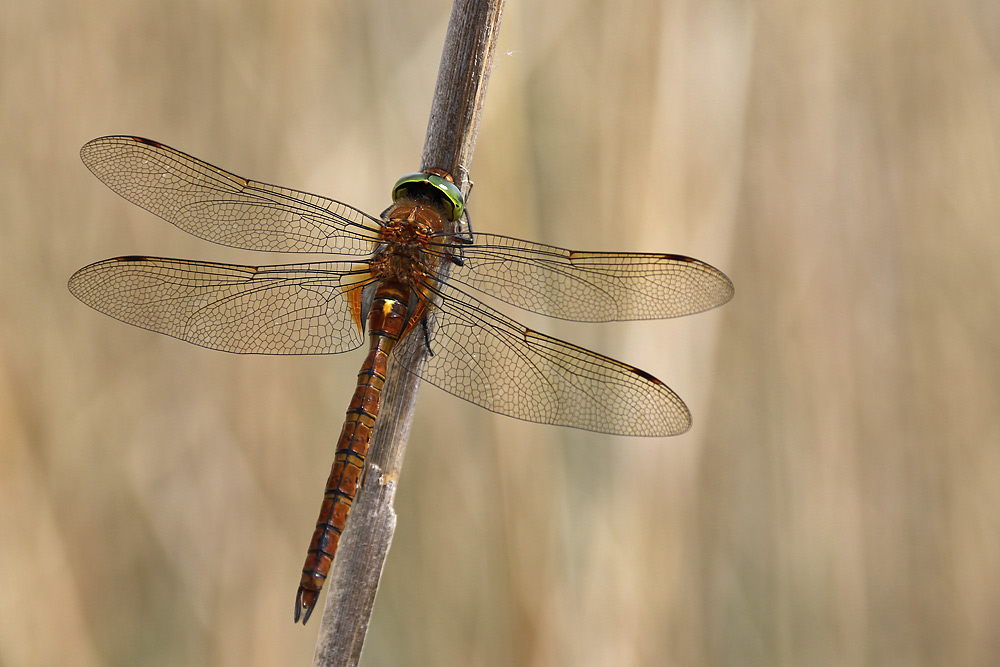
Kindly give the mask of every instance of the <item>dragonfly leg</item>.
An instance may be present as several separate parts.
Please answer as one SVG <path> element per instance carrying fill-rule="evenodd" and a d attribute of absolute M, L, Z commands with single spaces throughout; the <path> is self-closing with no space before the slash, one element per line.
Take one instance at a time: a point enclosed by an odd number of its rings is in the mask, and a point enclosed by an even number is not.
<path fill-rule="evenodd" d="M 460 219 L 458 232 L 451 237 L 458 243 L 469 245 L 473 244 L 474 240 L 472 235 L 471 216 L 467 207 L 464 211 L 462 217 L 465 219 L 464 226 L 461 222 L 461 217 Z"/>
<path fill-rule="evenodd" d="M 421 319 L 421 331 L 423 339 L 428 355 L 433 357 L 434 355 L 433 351 L 430 344 L 430 338 L 429 327 L 426 316 Z"/>

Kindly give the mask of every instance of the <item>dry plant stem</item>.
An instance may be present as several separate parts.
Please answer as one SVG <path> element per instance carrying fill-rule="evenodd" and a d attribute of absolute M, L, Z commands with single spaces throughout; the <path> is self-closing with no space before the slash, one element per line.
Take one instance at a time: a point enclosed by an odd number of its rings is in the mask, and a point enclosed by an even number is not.
<path fill-rule="evenodd" d="M 379 582 L 396 523 L 393 500 L 415 407 L 419 379 L 406 368 L 419 368 L 424 362 L 425 346 L 414 346 L 413 358 L 396 357 L 389 370 L 366 465 L 364 481 L 355 501 L 333 565 L 313 665 L 356 665 L 359 661 Z M 504 0 L 456 0 L 452 6 L 420 168 L 440 168 L 452 173 L 459 187 L 465 186 L 503 10 Z M 396 351 L 402 355 L 410 346 L 400 346 Z M 449 262 L 442 262 L 443 271 L 447 271 Z"/>

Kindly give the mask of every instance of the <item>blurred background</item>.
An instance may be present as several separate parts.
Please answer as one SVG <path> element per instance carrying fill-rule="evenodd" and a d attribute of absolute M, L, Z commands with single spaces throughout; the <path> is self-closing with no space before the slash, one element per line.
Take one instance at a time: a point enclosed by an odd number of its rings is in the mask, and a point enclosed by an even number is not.
<path fill-rule="evenodd" d="M 692 407 L 694 428 L 674 439 L 620 439 L 501 418 L 424 385 L 396 503 L 399 521 L 362 660 L 369 665 L 990 665 L 1000 663 L 1000 9 L 996 2 L 792 2 L 788 0 L 556 0 L 508 2 L 472 169 L 475 228 L 581 249 L 675 252 L 699 257 L 729 273 L 737 298 L 722 309 L 682 320 L 600 325 L 531 321 L 543 330 L 637 365 L 668 382 Z M 449 2 L 173 0 L 169 2 L 2 0 L 0 67 L 0 657 L 1 665 L 290 665 L 310 662 L 319 618 L 303 628 L 292 623 L 294 590 L 362 353 L 335 357 L 257 358 L 213 352 L 121 324 L 74 301 L 64 285 L 74 269 L 111 255 L 146 254 L 255 264 L 285 260 L 201 242 L 119 198 L 91 176 L 77 158 L 81 144 L 102 134 L 129 133 L 151 137 L 245 176 L 338 198 L 375 214 L 384 209 L 394 179 L 418 166 L 449 7 Z"/>

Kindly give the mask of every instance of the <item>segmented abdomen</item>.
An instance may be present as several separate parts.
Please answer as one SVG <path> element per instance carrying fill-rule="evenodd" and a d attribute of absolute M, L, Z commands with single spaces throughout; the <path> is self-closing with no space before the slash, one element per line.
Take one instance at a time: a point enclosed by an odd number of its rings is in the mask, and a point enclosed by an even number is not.
<path fill-rule="evenodd" d="M 358 381 L 337 446 L 333 465 L 327 484 L 323 502 L 304 566 L 296 600 L 295 620 L 304 623 L 309 619 L 331 567 L 355 497 L 361 480 L 362 473 L 379 407 L 390 352 L 406 331 L 407 319 L 406 296 L 399 287 L 390 285 L 379 289 L 376 293 L 368 319 L 370 350 L 358 376 Z"/>

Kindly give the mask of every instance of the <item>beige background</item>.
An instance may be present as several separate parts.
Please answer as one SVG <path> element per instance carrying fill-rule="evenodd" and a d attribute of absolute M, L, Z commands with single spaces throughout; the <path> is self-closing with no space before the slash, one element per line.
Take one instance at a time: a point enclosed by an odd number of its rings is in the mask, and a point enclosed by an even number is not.
<path fill-rule="evenodd" d="M 681 252 L 727 270 L 738 288 L 735 301 L 713 313 L 673 321 L 588 326 L 520 319 L 640 366 L 665 380 L 689 402 L 696 421 L 690 434 L 670 440 L 624 440 L 500 418 L 425 386 L 397 501 L 400 522 L 365 650 L 368 665 L 987 665 L 1000 663 L 1000 14 L 993 1 L 600 0 L 510 1 L 472 170 L 476 228 L 585 249 Z M 77 267 L 109 256 L 139 253 L 251 263 L 280 260 L 206 244 L 126 203 L 90 176 L 76 155 L 85 140 L 111 132 L 147 135 L 249 177 L 338 197 L 377 214 L 395 178 L 417 166 L 448 10 L 447 2 L 3 0 L 0 28 L 0 657 L 2 665 L 289 665 L 309 662 L 318 622 L 299 628 L 291 622 L 296 581 L 361 355 L 315 358 L 253 358 L 216 353 L 120 324 L 71 299 L 64 282 Z"/>

